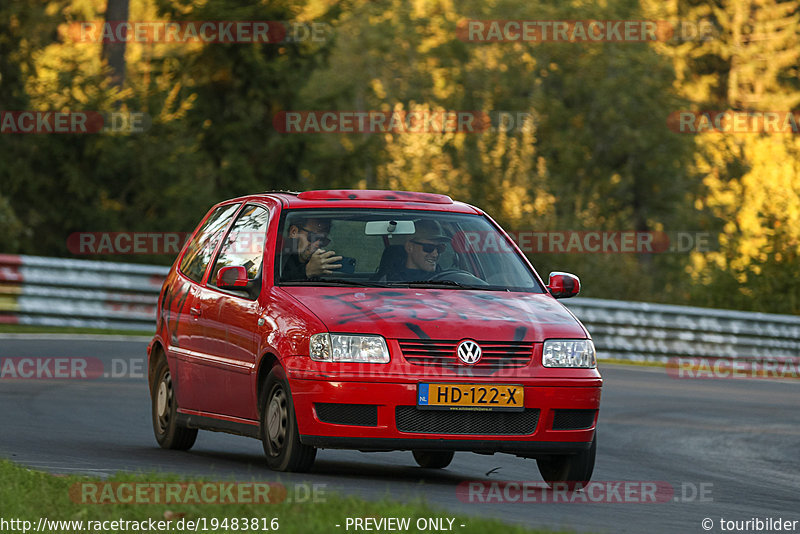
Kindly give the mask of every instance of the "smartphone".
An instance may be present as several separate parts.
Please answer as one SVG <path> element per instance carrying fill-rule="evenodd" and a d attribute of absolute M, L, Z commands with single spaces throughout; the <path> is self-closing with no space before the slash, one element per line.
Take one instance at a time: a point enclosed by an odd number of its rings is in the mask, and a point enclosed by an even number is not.
<path fill-rule="evenodd" d="M 339 272 L 350 273 L 354 273 L 356 264 L 356 259 L 353 257 L 348 257 L 344 256 L 340 262 L 342 266 Z"/>

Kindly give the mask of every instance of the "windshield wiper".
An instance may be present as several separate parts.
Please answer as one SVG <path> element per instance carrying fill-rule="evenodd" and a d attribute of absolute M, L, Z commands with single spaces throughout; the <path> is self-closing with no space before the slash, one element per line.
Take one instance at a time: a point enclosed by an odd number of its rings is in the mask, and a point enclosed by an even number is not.
<path fill-rule="evenodd" d="M 433 287 L 440 287 L 444 286 L 445 289 L 455 289 L 455 288 L 486 291 L 501 291 L 508 292 L 511 290 L 503 286 L 481 285 L 474 285 L 464 284 L 450 280 L 419 280 L 417 281 L 404 282 L 398 281 L 387 282 L 387 286 L 396 287 L 412 287 L 416 288 Z"/>
<path fill-rule="evenodd" d="M 392 286 L 424 287 L 439 286 L 455 287 L 471 289 L 479 288 L 479 286 L 474 286 L 462 284 L 451 280 L 419 280 L 415 281 L 399 281 L 387 282 L 387 285 Z"/>
<path fill-rule="evenodd" d="M 296 286 L 321 285 L 320 284 L 336 286 L 379 287 L 385 287 L 385 285 L 373 282 L 369 282 L 345 279 L 334 278 L 334 279 L 327 278 L 325 279 L 316 279 L 300 281 L 287 281 L 281 282 L 281 285 Z"/>

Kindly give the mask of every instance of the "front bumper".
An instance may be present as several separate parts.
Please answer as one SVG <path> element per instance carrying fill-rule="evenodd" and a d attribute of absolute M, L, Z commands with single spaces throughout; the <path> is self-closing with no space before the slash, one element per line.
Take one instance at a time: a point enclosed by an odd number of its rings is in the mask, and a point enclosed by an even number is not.
<path fill-rule="evenodd" d="M 407 414 L 417 408 L 417 382 L 365 381 L 363 376 L 356 380 L 333 380 L 326 378 L 289 378 L 301 441 L 305 444 L 323 448 L 342 448 L 366 450 L 445 449 L 490 453 L 503 452 L 525 455 L 562 454 L 576 453 L 589 447 L 594 436 L 600 400 L 602 379 L 596 378 L 550 380 L 544 379 L 495 379 L 490 382 L 521 384 L 524 388 L 526 412 L 539 412 L 531 432 L 506 434 L 494 424 L 492 433 L 467 432 L 450 424 L 450 432 L 432 432 L 429 427 L 424 432 L 400 431 L 397 415 L 402 411 Z M 318 412 L 318 404 L 368 407 L 375 417 L 364 424 L 341 424 L 322 421 Z M 553 428 L 557 410 L 579 411 L 589 415 L 588 422 L 577 429 L 557 430 Z M 427 414 L 434 411 L 439 418 L 452 414 L 464 421 L 463 411 L 423 410 Z M 494 415 L 510 412 L 479 412 L 481 421 L 490 421 Z M 470 381 L 477 384 L 489 382 L 484 378 Z M 448 381 L 455 383 L 468 382 L 461 379 Z"/>

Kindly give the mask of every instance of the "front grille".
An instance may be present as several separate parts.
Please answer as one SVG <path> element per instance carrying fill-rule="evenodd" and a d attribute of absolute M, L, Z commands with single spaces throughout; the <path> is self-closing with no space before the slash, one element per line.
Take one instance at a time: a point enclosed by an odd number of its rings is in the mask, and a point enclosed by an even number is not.
<path fill-rule="evenodd" d="M 529 409 L 519 412 L 496 412 L 478 411 L 420 410 L 413 406 L 398 406 L 395 413 L 397 429 L 401 432 L 448 434 L 505 435 L 527 435 L 535 432 L 539 416 L 539 409 Z"/>
<path fill-rule="evenodd" d="M 358 426 L 377 426 L 377 405 L 359 404 L 321 403 L 315 403 L 315 408 L 318 419 L 323 422 L 327 423 Z"/>
<path fill-rule="evenodd" d="M 459 341 L 417 339 L 406 340 L 398 340 L 404 358 L 410 363 L 417 365 L 438 367 L 452 369 L 462 368 L 466 365 L 459 360 L 456 354 L 456 349 Z M 482 351 L 481 359 L 477 363 L 467 366 L 474 369 L 497 369 L 521 367 L 527 366 L 532 357 L 533 343 L 508 341 L 500 342 L 477 341 Z"/>
<path fill-rule="evenodd" d="M 591 428 L 594 422 L 596 410 L 568 409 L 556 409 L 554 417 L 553 430 L 575 430 Z"/>

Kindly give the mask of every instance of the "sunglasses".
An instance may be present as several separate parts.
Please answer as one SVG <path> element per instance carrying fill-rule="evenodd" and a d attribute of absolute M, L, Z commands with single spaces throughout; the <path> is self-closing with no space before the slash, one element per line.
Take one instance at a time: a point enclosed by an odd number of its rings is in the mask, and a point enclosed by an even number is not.
<path fill-rule="evenodd" d="M 422 243 L 412 239 L 412 243 L 416 244 L 422 247 L 423 252 L 427 254 L 432 253 L 435 249 L 441 255 L 446 249 L 446 244 L 436 244 Z"/>
<path fill-rule="evenodd" d="M 305 228 L 300 229 L 306 232 L 308 241 L 311 243 L 319 242 L 320 246 L 324 247 L 328 245 L 331 241 L 327 236 L 327 234 L 314 232 Z"/>

